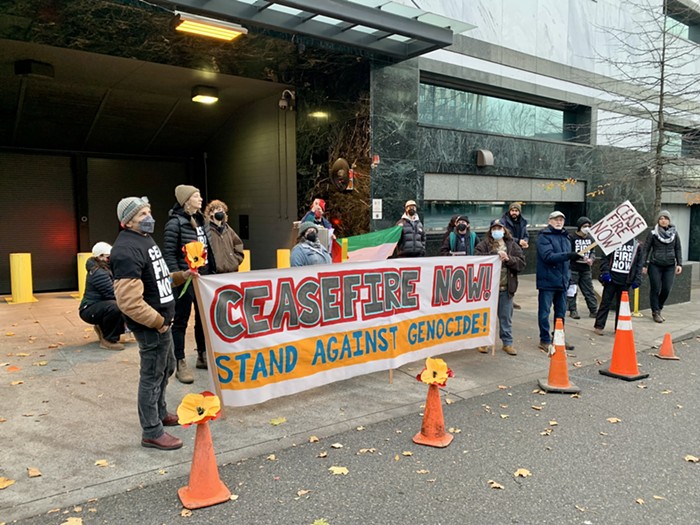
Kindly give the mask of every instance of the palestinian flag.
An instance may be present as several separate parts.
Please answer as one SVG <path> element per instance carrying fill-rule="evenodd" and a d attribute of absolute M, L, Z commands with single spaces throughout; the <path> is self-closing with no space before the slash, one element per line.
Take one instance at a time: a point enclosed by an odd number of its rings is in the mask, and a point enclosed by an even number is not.
<path fill-rule="evenodd" d="M 347 238 L 348 244 L 348 261 L 353 262 L 385 260 L 391 256 L 401 236 L 402 230 L 402 226 L 394 226 L 394 227 L 365 234 Z M 336 240 L 333 244 L 332 254 L 333 262 L 341 262 L 341 247 L 340 240 Z"/>

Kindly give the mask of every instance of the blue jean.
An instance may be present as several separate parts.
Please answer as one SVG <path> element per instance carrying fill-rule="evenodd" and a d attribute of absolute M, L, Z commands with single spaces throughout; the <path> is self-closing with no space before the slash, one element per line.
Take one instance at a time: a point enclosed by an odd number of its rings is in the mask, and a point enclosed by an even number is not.
<path fill-rule="evenodd" d="M 554 319 L 560 318 L 564 321 L 567 308 L 566 290 L 538 290 L 538 313 L 539 335 L 540 341 L 546 343 L 552 343 L 552 338 L 549 320 L 550 310 L 554 304 Z"/>
<path fill-rule="evenodd" d="M 499 336 L 504 346 L 513 344 L 512 330 L 513 299 L 509 294 L 507 290 L 503 290 L 499 292 L 498 312 L 499 326 Z"/>
<path fill-rule="evenodd" d="M 173 342 L 171 330 L 161 334 L 156 330 L 138 327 L 132 331 L 139 345 L 140 361 L 140 376 L 138 388 L 138 410 L 143 439 L 158 439 L 164 432 L 162 421 L 168 413 L 165 398 L 168 381 L 175 369 L 175 360 L 173 352 Z"/>

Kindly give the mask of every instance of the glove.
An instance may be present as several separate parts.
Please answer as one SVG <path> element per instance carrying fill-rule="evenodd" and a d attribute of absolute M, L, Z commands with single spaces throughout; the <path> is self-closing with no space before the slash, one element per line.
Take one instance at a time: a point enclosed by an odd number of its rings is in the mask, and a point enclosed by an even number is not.
<path fill-rule="evenodd" d="M 633 289 L 637 289 L 640 285 L 640 283 L 635 281 L 635 282 L 632 283 L 631 288 Z"/>
<path fill-rule="evenodd" d="M 572 261 L 576 261 L 583 258 L 583 256 L 578 253 L 574 251 L 573 251 L 569 253 L 569 259 Z"/>
<path fill-rule="evenodd" d="M 612 277 L 609 272 L 605 272 L 600 275 L 600 281 L 605 284 L 609 283 L 612 281 Z"/>

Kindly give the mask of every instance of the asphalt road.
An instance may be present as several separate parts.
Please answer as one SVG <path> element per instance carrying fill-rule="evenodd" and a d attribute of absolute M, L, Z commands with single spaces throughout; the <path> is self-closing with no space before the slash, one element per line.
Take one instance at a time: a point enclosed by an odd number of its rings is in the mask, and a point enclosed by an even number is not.
<path fill-rule="evenodd" d="M 480 397 L 449 403 L 449 382 L 444 392 L 443 405 L 446 427 L 454 429 L 454 442 L 444 450 L 416 445 L 410 438 L 421 429 L 421 413 L 362 427 L 316 442 L 306 441 L 268 456 L 256 457 L 220 467 L 220 475 L 237 499 L 184 516 L 176 491 L 188 481 L 184 477 L 15 522 L 23 525 L 84 524 L 287 524 L 310 525 L 317 521 L 331 525 L 380 524 L 683 524 L 700 524 L 700 464 L 687 460 L 686 456 L 700 457 L 700 340 L 674 344 L 681 361 L 662 361 L 651 356 L 651 350 L 642 350 L 638 356 L 640 368 L 651 376 L 644 380 L 630 383 L 599 375 L 597 366 L 570 369 L 570 380 L 582 389 L 580 396 L 537 393 L 536 383 L 504 388 Z M 347 467 L 347 475 L 333 475 L 328 469 L 333 466 Z M 530 476 L 515 477 L 517 469 L 526 469 Z M 490 479 L 503 488 L 491 488 Z M 428 389 L 416 381 L 415 389 Z"/>

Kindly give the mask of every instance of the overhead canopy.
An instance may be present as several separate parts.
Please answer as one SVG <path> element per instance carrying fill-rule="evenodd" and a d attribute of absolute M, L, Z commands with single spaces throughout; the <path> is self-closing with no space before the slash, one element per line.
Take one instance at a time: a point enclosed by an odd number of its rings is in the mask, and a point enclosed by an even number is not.
<path fill-rule="evenodd" d="M 403 60 L 452 45 L 453 34 L 459 34 L 476 26 L 387 0 L 190 0 L 164 1 L 155 0 L 157 4 L 177 8 L 191 13 L 234 22 L 248 26 L 255 26 L 291 34 L 304 35 L 346 46 L 362 49 L 373 54 Z"/>

